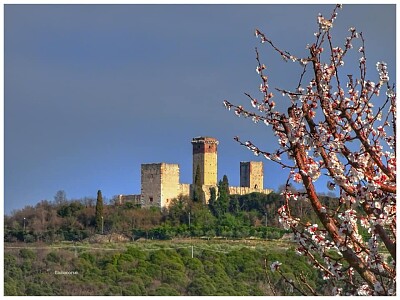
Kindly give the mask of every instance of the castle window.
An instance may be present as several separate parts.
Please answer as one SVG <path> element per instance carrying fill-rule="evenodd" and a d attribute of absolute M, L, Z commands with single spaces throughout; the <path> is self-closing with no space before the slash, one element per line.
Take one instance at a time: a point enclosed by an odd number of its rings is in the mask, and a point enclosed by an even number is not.
<path fill-rule="evenodd" d="M 149 197 L 149 202 L 152 203 L 153 201 L 153 197 Z"/>

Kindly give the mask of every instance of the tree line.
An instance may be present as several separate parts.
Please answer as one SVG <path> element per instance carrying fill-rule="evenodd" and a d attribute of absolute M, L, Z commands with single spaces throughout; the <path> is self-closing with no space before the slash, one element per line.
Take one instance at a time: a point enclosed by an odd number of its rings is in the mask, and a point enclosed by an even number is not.
<path fill-rule="evenodd" d="M 108 204 L 104 203 L 101 191 L 97 192 L 97 199 L 92 198 L 72 199 L 68 200 L 64 191 L 57 192 L 53 201 L 44 200 L 33 206 L 27 206 L 20 210 L 15 211 L 9 216 L 5 216 L 5 242 L 12 242 L 22 241 L 27 242 L 52 242 L 65 240 L 74 241 L 82 241 L 96 234 L 121 234 L 132 240 L 141 238 L 160 239 L 169 239 L 177 237 L 207 237 L 244 238 L 249 237 L 273 239 L 281 238 L 286 231 L 279 227 L 278 216 L 275 212 L 283 202 L 282 196 L 277 193 L 267 195 L 259 193 L 253 193 L 246 195 L 230 195 L 228 179 L 225 175 L 218 185 L 218 192 L 211 187 L 209 203 L 205 205 L 201 198 L 182 196 L 172 200 L 169 208 L 141 208 L 128 201 L 119 206 L 117 201 L 112 201 Z M 292 208 L 305 216 L 309 216 L 309 221 L 315 221 L 309 205 L 300 202 L 293 204 Z M 332 198 L 326 197 L 327 201 L 333 201 Z"/>
<path fill-rule="evenodd" d="M 273 193 L 269 195 L 254 193 L 247 195 L 229 195 L 229 182 L 225 175 L 218 185 L 218 195 L 213 187 L 210 192 L 211 196 L 206 206 L 201 199 L 202 195 L 191 197 L 181 196 L 173 200 L 170 206 L 161 210 L 157 208 L 143 209 L 128 201 L 119 206 L 115 196 L 108 205 L 104 203 L 101 191 L 97 192 L 97 199 L 88 197 L 77 199 L 67 199 L 65 191 L 58 191 L 54 197 L 54 201 L 42 200 L 34 206 L 29 206 L 12 212 L 10 216 L 5 215 L 5 242 L 11 242 L 21 241 L 28 242 L 35 242 L 39 241 L 52 242 L 63 240 L 71 240 L 80 241 L 96 234 L 105 234 L 118 233 L 133 239 L 141 238 L 166 239 L 177 237 L 212 237 L 217 236 L 231 238 L 239 238 L 252 236 L 263 238 L 280 238 L 285 231 L 278 229 L 278 219 L 274 213 L 281 203 L 281 197 L 277 194 Z"/>

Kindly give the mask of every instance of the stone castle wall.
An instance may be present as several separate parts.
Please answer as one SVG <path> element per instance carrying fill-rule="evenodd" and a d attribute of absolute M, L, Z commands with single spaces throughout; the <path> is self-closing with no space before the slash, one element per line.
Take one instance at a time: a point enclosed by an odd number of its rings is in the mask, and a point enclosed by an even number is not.
<path fill-rule="evenodd" d="M 178 195 L 187 196 L 191 197 L 193 195 L 194 185 L 192 184 L 179 184 L 179 191 Z M 218 189 L 216 185 L 204 185 L 203 184 L 202 189 L 204 193 L 204 202 L 207 204 L 209 202 L 210 196 L 210 188 L 213 187 L 216 189 L 217 192 Z"/>
<path fill-rule="evenodd" d="M 269 194 L 274 191 L 271 189 L 261 189 L 257 188 L 241 187 L 229 186 L 229 193 L 232 195 L 244 195 L 249 194 L 255 192 L 265 194 Z M 205 201 L 207 205 L 211 196 L 210 192 L 210 188 L 214 187 L 216 191 L 216 195 L 218 195 L 218 186 L 216 185 L 204 185 L 203 184 L 202 189 L 204 193 Z M 193 185 L 188 184 L 184 184 L 184 185 L 189 187 L 189 189 L 180 190 L 182 191 L 179 193 L 185 196 L 189 196 L 192 195 L 193 191 Z"/>
<path fill-rule="evenodd" d="M 202 189 L 204 193 L 205 202 L 207 205 L 211 196 L 210 192 L 210 188 L 214 187 L 216 190 L 216 194 L 218 191 L 218 187 L 215 185 L 204 185 L 203 184 Z"/>
<path fill-rule="evenodd" d="M 130 202 L 136 205 L 141 205 L 141 195 L 135 194 L 131 195 L 118 195 L 118 204 L 121 205 L 126 202 Z"/>
<path fill-rule="evenodd" d="M 240 187 L 230 186 L 229 189 L 229 193 L 232 195 L 236 194 L 237 195 L 244 195 L 249 194 L 254 192 L 266 194 L 273 192 L 273 190 L 271 189 L 250 188 L 248 187 Z M 179 195 L 186 196 L 191 196 L 193 192 L 193 185 L 191 184 L 179 184 L 179 188 L 178 197 Z M 207 205 L 211 196 L 210 192 L 210 188 L 214 187 L 216 191 L 217 196 L 218 194 L 218 186 L 216 185 L 203 185 L 202 188 L 205 198 L 205 202 Z"/>
<path fill-rule="evenodd" d="M 179 184 L 178 189 L 178 197 L 179 195 L 186 196 L 190 196 L 191 194 L 191 184 Z"/>
<path fill-rule="evenodd" d="M 229 193 L 232 195 L 244 195 L 249 194 L 255 192 L 266 194 L 273 192 L 273 190 L 271 189 L 260 189 L 245 187 L 241 187 L 229 186 Z M 218 196 L 218 186 L 216 185 L 203 185 L 202 188 L 205 198 L 205 202 L 207 205 L 211 196 L 210 192 L 210 188 L 214 187 L 216 191 L 216 195 Z"/>
<path fill-rule="evenodd" d="M 273 192 L 273 190 L 271 189 L 261 189 L 257 188 L 241 187 L 236 187 L 230 186 L 229 189 L 230 194 L 233 195 L 233 194 L 242 195 L 249 194 L 255 192 L 266 194 Z"/>

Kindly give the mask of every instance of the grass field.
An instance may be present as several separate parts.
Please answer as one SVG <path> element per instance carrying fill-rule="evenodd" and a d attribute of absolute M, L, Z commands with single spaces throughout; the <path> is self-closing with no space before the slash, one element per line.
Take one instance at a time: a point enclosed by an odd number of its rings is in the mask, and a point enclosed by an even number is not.
<path fill-rule="evenodd" d="M 4 243 L 4 248 L 5 252 L 22 249 L 24 248 L 34 250 L 34 249 L 43 250 L 69 249 L 79 251 L 124 251 L 129 247 L 134 247 L 143 250 L 155 250 L 169 248 L 173 249 L 184 248 L 191 248 L 192 245 L 195 249 L 213 250 L 227 252 L 232 251 L 246 247 L 253 249 L 267 249 L 278 251 L 288 249 L 293 243 L 289 241 L 281 240 L 240 239 L 236 240 L 222 239 L 181 239 L 165 240 L 149 240 L 143 239 L 133 242 L 108 242 L 100 243 L 78 242 L 61 242 L 52 244 L 42 243 Z"/>

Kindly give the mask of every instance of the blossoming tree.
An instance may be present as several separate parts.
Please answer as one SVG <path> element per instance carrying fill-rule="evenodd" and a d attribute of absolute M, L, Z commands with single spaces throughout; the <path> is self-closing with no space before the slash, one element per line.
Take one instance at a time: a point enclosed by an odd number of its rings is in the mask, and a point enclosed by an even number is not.
<path fill-rule="evenodd" d="M 260 90 L 263 96 L 259 99 L 247 94 L 253 109 L 249 110 L 225 100 L 224 104 L 227 109 L 234 111 L 236 115 L 251 118 L 255 123 L 262 122 L 269 126 L 278 139 L 279 147 L 275 152 L 265 152 L 250 141 L 244 141 L 235 136 L 236 141 L 253 152 L 279 164 L 288 171 L 287 187 L 292 181 L 303 184 L 304 190 L 300 192 L 287 188 L 282 194 L 286 202 L 278 211 L 280 221 L 284 228 L 292 230 L 297 244 L 297 253 L 308 257 L 313 265 L 321 271 L 323 277 L 332 288 L 331 293 L 338 295 L 394 295 L 396 291 L 396 138 L 396 97 L 394 85 L 390 85 L 386 62 L 376 63 L 377 73 L 367 76 L 366 61 L 366 52 L 363 35 L 354 28 L 350 28 L 343 47 L 333 45 L 331 30 L 341 5 L 337 5 L 328 19 L 319 14 L 317 19 L 319 27 L 314 43 L 307 46 L 309 53 L 308 57 L 297 57 L 278 48 L 267 36 L 257 29 L 254 34 L 262 43 L 271 46 L 284 60 L 300 63 L 301 75 L 298 85 L 292 90 L 274 89 L 289 99 L 287 111 L 281 112 L 276 109 L 273 93 L 269 87 L 266 69 L 256 48 L 257 71 L 261 80 Z M 316 225 L 308 223 L 289 209 L 292 201 L 306 201 L 310 203 L 319 221 Z M 357 75 L 343 75 L 342 67 L 347 54 L 352 50 L 356 41 L 360 44 Z M 328 175 L 327 189 L 336 190 L 338 196 L 334 205 L 326 205 L 317 192 L 315 182 L 321 179 L 321 175 Z M 317 294 L 304 277 L 299 279 L 300 285 L 286 278 L 280 268 L 281 262 L 273 262 L 270 267 L 274 271 L 280 272 L 284 279 L 301 294 Z"/>

